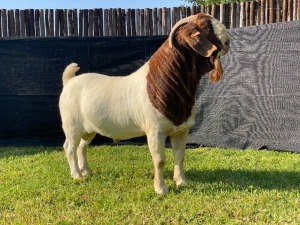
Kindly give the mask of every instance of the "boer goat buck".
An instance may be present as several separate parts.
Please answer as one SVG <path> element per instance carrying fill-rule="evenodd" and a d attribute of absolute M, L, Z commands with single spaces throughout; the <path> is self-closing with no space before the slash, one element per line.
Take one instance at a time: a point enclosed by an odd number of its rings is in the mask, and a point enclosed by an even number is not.
<path fill-rule="evenodd" d="M 73 178 L 81 178 L 91 173 L 87 163 L 86 151 L 89 144 L 97 133 L 117 141 L 145 135 L 147 136 L 148 145 L 154 164 L 154 188 L 157 193 L 164 194 L 168 192 L 163 175 L 163 171 L 166 159 L 164 150 L 166 137 L 170 136 L 171 143 L 174 153 L 174 180 L 177 186 L 187 182 L 184 174 L 183 163 L 188 132 L 195 122 L 195 97 L 197 85 L 202 76 L 211 71 L 209 77 L 212 82 L 217 82 L 222 76 L 223 71 L 220 62 L 220 57 L 226 54 L 229 49 L 229 36 L 225 27 L 218 21 L 209 15 L 205 14 L 198 14 L 180 20 L 171 30 L 169 37 L 144 65 L 130 75 L 121 77 L 109 76 L 93 73 L 88 73 L 77 76 L 74 74 L 80 69 L 76 63 L 72 63 L 66 67 L 62 78 L 64 87 L 60 97 L 59 105 L 62 121 L 62 125 L 66 138 L 64 147 Z"/>

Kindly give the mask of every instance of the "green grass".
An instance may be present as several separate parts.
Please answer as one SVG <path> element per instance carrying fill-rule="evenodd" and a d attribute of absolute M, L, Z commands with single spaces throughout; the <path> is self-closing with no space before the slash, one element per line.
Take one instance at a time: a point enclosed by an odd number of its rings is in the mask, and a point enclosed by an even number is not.
<path fill-rule="evenodd" d="M 102 146 L 90 147 L 88 153 L 89 164 L 94 174 L 90 178 L 80 182 L 71 180 L 67 161 L 61 147 L 44 147 L 24 148 L 0 147 L 0 224 L 153 224 L 300 224 L 300 154 L 270 151 L 242 150 L 210 148 L 200 148 L 187 151 L 185 162 L 185 169 L 189 184 L 183 187 L 177 188 L 172 181 L 173 164 L 172 159 L 172 151 L 167 149 L 167 162 L 165 172 L 165 179 L 171 193 L 164 196 L 159 196 L 154 193 L 153 184 L 153 168 L 151 158 L 146 146 Z"/>

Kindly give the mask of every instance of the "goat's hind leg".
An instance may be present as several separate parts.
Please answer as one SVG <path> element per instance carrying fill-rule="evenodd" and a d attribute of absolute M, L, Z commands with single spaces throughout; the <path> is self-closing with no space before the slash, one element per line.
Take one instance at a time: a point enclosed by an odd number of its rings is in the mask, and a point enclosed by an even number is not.
<path fill-rule="evenodd" d="M 69 139 L 67 138 L 63 146 L 65 151 L 66 155 L 70 168 L 71 172 L 71 176 L 75 179 L 79 179 L 82 178 L 82 175 L 79 169 L 77 159 L 76 152 L 77 146 L 78 148 L 79 141 L 69 138 Z"/>
<path fill-rule="evenodd" d="M 91 175 L 91 171 L 88 166 L 86 152 L 87 154 L 87 148 L 89 144 L 90 144 L 94 137 L 95 137 L 96 133 L 90 133 L 92 134 L 87 134 L 82 137 L 79 145 L 77 149 L 78 162 L 79 168 L 83 176 L 87 176 Z"/>

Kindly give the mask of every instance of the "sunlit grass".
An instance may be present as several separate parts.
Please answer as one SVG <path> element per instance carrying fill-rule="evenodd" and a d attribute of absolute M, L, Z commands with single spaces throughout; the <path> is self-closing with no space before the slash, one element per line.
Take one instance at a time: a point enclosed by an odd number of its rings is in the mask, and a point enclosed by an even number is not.
<path fill-rule="evenodd" d="M 61 147 L 42 147 L 24 148 L 0 147 L 0 224 L 299 224 L 300 218 L 300 154 L 270 151 L 242 150 L 210 148 L 202 148 L 187 150 L 185 161 L 185 171 L 190 183 L 183 187 L 177 188 L 172 181 L 173 164 L 172 159 L 172 151 L 167 149 L 167 162 L 165 172 L 165 180 L 171 192 L 165 196 L 158 196 L 154 193 L 153 184 L 153 168 L 151 158 L 146 146 L 98 146 L 89 148 L 88 159 L 94 176 L 80 182 L 71 180 L 67 161 Z"/>

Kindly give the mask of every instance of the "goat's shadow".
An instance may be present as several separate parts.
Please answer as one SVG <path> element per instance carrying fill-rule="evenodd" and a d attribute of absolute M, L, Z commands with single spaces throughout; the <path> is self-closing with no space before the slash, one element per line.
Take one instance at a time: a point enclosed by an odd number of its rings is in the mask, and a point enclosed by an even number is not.
<path fill-rule="evenodd" d="M 252 170 L 242 170 L 244 169 L 236 170 L 225 169 L 205 170 L 196 170 L 190 169 L 185 172 L 187 178 L 190 183 L 182 189 L 198 188 L 197 185 L 192 184 L 202 183 L 217 184 L 213 187 L 223 191 L 227 188 L 229 190 L 242 190 L 257 189 L 274 190 L 272 189 L 281 190 L 300 190 L 300 173 L 293 171 L 277 171 L 273 170 L 267 171 L 262 170 L 258 171 Z M 172 171 L 166 171 L 166 176 L 172 177 Z M 183 188 L 178 188 L 180 189 L 176 191 L 179 191 Z"/>

